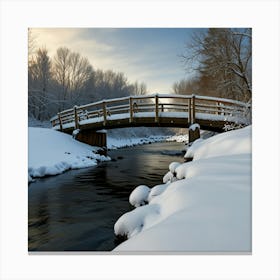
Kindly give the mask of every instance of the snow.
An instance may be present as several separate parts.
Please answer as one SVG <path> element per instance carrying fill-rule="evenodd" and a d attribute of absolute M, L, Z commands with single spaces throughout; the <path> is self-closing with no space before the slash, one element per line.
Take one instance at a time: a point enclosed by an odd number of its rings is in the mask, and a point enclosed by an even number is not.
<path fill-rule="evenodd" d="M 28 126 L 31 127 L 38 127 L 47 128 L 51 128 L 51 124 L 50 121 L 41 121 L 29 116 L 28 119 Z"/>
<path fill-rule="evenodd" d="M 159 216 L 159 212 L 158 205 L 154 204 L 152 205 L 147 205 L 140 207 L 137 208 L 132 212 L 124 214 L 115 224 L 114 227 L 114 231 L 118 233 L 121 236 L 126 236 L 130 238 L 136 235 L 143 230 L 144 224 L 149 223 L 153 223 Z"/>
<path fill-rule="evenodd" d="M 154 135 L 143 137 L 136 137 L 134 136 L 126 138 L 121 137 L 115 138 L 116 137 L 107 136 L 107 146 L 109 150 L 111 150 L 126 147 L 131 147 L 131 146 L 147 144 L 166 141 L 170 142 L 174 141 L 180 143 L 184 142 L 187 143 L 188 141 L 188 134 L 184 134 L 186 135 L 175 135 L 171 136 L 165 135 Z"/>
<path fill-rule="evenodd" d="M 174 135 L 167 138 L 166 141 L 175 141 L 181 143 L 185 142 L 186 143 L 187 143 L 189 138 L 188 139 L 188 134 L 184 134 L 180 135 Z"/>
<path fill-rule="evenodd" d="M 176 168 L 180 165 L 182 164 L 178 162 L 172 162 L 171 164 L 170 162 L 169 169 L 171 173 L 174 173 Z"/>
<path fill-rule="evenodd" d="M 116 247 L 114 251 L 173 251 L 196 252 L 251 252 L 251 246 L 251 126 L 237 130 L 223 133 L 204 140 L 195 141 L 191 147 L 193 161 L 181 164 L 173 163 L 169 165 L 170 171 L 165 176 L 166 183 L 152 187 L 148 196 L 148 204 L 137 208 L 121 216 L 114 226 L 115 235 L 126 235 L 129 239 Z M 138 196 L 138 203 L 142 200 Z"/>
<path fill-rule="evenodd" d="M 163 183 L 168 183 L 174 181 L 174 179 L 173 181 L 174 177 L 173 173 L 169 171 L 169 172 L 166 173 L 163 178 Z"/>
<path fill-rule="evenodd" d="M 46 176 L 47 175 L 55 175 L 60 174 L 67 170 L 95 166 L 98 161 L 102 161 L 109 160 L 109 158 L 95 153 L 98 148 L 76 141 L 72 136 L 53 130 L 53 129 L 29 127 L 28 131 L 29 135 L 28 148 L 28 180 L 32 181 L 33 178 Z"/>
<path fill-rule="evenodd" d="M 148 197 L 148 201 L 150 202 L 154 197 L 159 195 L 164 192 L 168 185 L 169 184 L 160 184 L 162 185 L 158 185 L 154 187 L 151 189 L 150 190 Z"/>
<path fill-rule="evenodd" d="M 216 101 L 228 103 L 234 104 L 247 107 L 247 103 L 242 102 L 237 100 L 228 99 L 224 98 L 220 98 L 208 96 L 205 96 L 195 95 L 195 98 L 198 99 L 203 100 Z"/>
<path fill-rule="evenodd" d="M 60 174 L 70 169 L 84 168 L 96 165 L 98 161 L 109 160 L 109 157 L 101 156 L 95 153 L 99 148 L 95 147 L 79 142 L 74 139 L 79 130 L 74 130 L 72 137 L 70 135 L 53 130 L 53 129 L 29 127 L 29 152 L 28 175 L 28 181 L 32 182 L 34 178 Z M 170 138 L 169 136 L 164 134 L 164 130 L 157 128 L 150 129 L 146 128 L 127 129 L 108 131 L 107 142 L 108 149 L 116 149 L 118 148 L 163 141 Z M 152 131 L 163 134 L 163 135 L 150 135 Z M 173 136 L 173 141 L 176 141 L 176 137 L 180 138 L 180 136 Z"/>
<path fill-rule="evenodd" d="M 129 197 L 129 200 L 130 204 L 136 207 L 138 207 L 145 204 L 148 200 L 148 197 L 150 192 L 150 188 L 144 185 L 139 185 L 139 186 L 135 188 L 132 192 Z"/>
<path fill-rule="evenodd" d="M 195 115 L 195 119 L 197 120 L 201 119 L 202 120 L 222 121 L 236 122 L 241 121 L 242 121 L 239 116 L 221 115 L 214 114 L 202 113 L 196 113 Z"/>
<path fill-rule="evenodd" d="M 72 122 L 66 123 L 62 125 L 63 129 L 72 128 L 73 127 L 74 129 L 75 125 L 75 122 L 74 121 Z M 58 126 L 55 126 L 54 129 L 60 129 L 60 128 L 59 124 Z"/>
<path fill-rule="evenodd" d="M 93 166 L 97 164 L 98 161 L 109 160 L 109 159 L 94 153 L 100 148 L 90 146 L 77 141 L 73 139 L 79 133 L 79 129 L 73 131 L 72 136 L 59 132 L 54 129 L 38 129 L 41 128 L 50 127 L 50 122 L 44 122 L 29 118 L 29 124 L 37 127 L 29 127 L 29 159 L 28 182 L 34 181 L 33 178 L 60 174 L 67 170 Z M 185 136 L 176 135 L 171 137 L 168 135 L 174 132 L 167 129 L 157 128 L 149 128 L 141 127 L 139 128 L 128 128 L 108 130 L 100 130 L 100 132 L 107 132 L 107 145 L 108 149 L 114 149 L 164 141 L 181 141 L 182 136 L 185 140 Z M 70 126 L 75 123 L 68 123 L 67 126 Z"/>
<path fill-rule="evenodd" d="M 211 157 L 225 155 L 232 155 L 238 153 L 245 153 L 251 150 L 251 141 L 248 141 L 248 138 L 251 139 L 251 125 L 241 129 L 235 130 L 220 134 L 214 137 L 207 139 L 207 145 L 204 144 L 204 140 L 200 139 L 197 139 L 186 153 L 185 157 L 189 157 L 194 154 L 194 160 Z"/>
<path fill-rule="evenodd" d="M 73 129 L 72 136 L 72 137 L 76 138 L 79 133 L 80 133 L 80 129 L 75 129 L 74 131 Z"/>
<path fill-rule="evenodd" d="M 194 131 L 197 129 L 200 129 L 200 125 L 197 123 L 192 124 L 189 128 L 189 130 Z"/>
<path fill-rule="evenodd" d="M 221 115 L 205 113 L 196 113 L 195 117 L 197 121 L 198 120 L 223 121 L 233 122 L 240 123 L 245 123 L 246 125 L 247 121 L 246 118 L 238 115 L 234 116 L 228 115 Z M 185 118 L 187 120 L 189 116 L 189 112 L 159 112 L 159 117 L 166 118 L 179 118 L 183 119 Z M 104 117 L 102 116 L 83 120 L 82 119 L 79 123 L 81 126 L 86 124 L 99 123 L 103 123 L 104 121 Z M 108 114 L 107 119 L 108 121 L 129 119 L 130 117 L 129 113 L 123 113 L 121 114 L 114 114 L 110 116 Z M 155 116 L 155 112 L 139 112 L 133 114 L 133 118 L 154 118 Z M 75 127 L 75 123 L 73 121 L 62 125 L 64 129 L 69 128 L 73 128 Z M 55 130 L 59 130 L 61 126 L 57 125 L 52 128 Z"/>
<path fill-rule="evenodd" d="M 116 149 L 124 147 L 128 147 L 138 145 L 146 144 L 150 143 L 166 141 L 167 138 L 169 138 L 169 135 L 178 132 L 178 130 L 174 131 L 169 129 L 156 127 L 151 128 L 147 127 L 136 127 L 132 128 L 124 128 L 107 130 L 107 145 L 108 149 Z M 180 131 L 180 133 L 185 133 L 185 129 L 184 131 Z"/>
<path fill-rule="evenodd" d="M 151 135 L 153 136 L 143 137 L 137 137 L 125 138 L 121 138 L 107 137 L 107 145 L 108 149 L 116 149 L 125 147 L 129 147 L 137 145 L 147 144 L 151 143 L 160 142 L 164 141 L 169 138 L 168 136 L 160 135 Z"/>

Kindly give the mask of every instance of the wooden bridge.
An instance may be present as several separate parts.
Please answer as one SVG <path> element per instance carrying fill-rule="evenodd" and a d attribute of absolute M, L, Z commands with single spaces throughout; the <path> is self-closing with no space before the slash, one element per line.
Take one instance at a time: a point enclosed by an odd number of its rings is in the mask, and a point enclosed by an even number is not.
<path fill-rule="evenodd" d="M 232 123 L 246 124 L 246 120 L 251 111 L 249 104 L 234 100 L 194 95 L 153 94 L 155 95 L 131 96 L 114 99 L 104 100 L 80 106 L 74 106 L 73 108 L 60 112 L 50 120 L 54 129 L 68 133 L 72 133 L 73 131 L 78 129 L 83 133 L 84 137 L 80 137 L 78 140 L 92 144 L 98 145 L 97 140 L 93 136 L 98 130 L 128 127 L 148 126 L 149 127 L 180 127 L 187 128 L 194 123 L 198 123 L 202 129 L 207 130 L 221 132 L 226 124 L 234 124 Z"/>

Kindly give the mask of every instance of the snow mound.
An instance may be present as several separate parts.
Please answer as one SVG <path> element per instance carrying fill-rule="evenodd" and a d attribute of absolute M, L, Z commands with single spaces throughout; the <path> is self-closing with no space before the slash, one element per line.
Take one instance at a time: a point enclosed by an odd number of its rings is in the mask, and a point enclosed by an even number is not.
<path fill-rule="evenodd" d="M 200 138 L 196 140 L 190 145 L 192 146 L 188 147 L 185 155 L 184 158 L 193 158 L 194 156 L 195 149 L 196 150 L 197 150 L 199 146 L 203 144 L 205 140 L 204 140 L 201 138 Z"/>
<path fill-rule="evenodd" d="M 175 141 L 179 143 L 187 143 L 189 138 L 188 139 L 188 134 L 183 134 L 185 135 L 177 135 L 171 136 L 166 139 L 166 141 Z"/>
<path fill-rule="evenodd" d="M 53 130 L 53 129 L 29 127 L 28 156 L 28 181 L 31 182 L 33 178 L 39 177 L 43 177 L 47 175 L 55 175 L 60 174 L 69 169 L 75 169 L 88 167 L 96 165 L 98 161 L 105 161 L 111 158 L 103 156 L 94 153 L 98 150 L 98 147 L 94 147 L 77 141 L 69 135 Z"/>
<path fill-rule="evenodd" d="M 178 162 L 172 162 L 171 164 L 170 162 L 169 169 L 171 173 L 174 173 L 176 168 L 180 165 L 182 164 Z"/>
<path fill-rule="evenodd" d="M 163 183 L 168 183 L 176 181 L 176 168 L 182 164 L 178 162 L 173 162 L 171 163 L 170 163 L 169 167 L 169 171 L 164 175 L 163 179 Z"/>
<path fill-rule="evenodd" d="M 158 217 L 160 213 L 158 205 L 153 204 L 155 205 L 147 205 L 137 208 L 136 208 L 132 211 L 125 214 L 120 217 L 116 223 L 115 222 L 114 229 L 115 235 L 120 236 L 124 236 L 128 238 L 130 238 L 134 236 L 143 230 L 146 226 L 146 224 L 152 224 Z"/>
<path fill-rule="evenodd" d="M 198 128 L 199 129 L 200 129 L 200 125 L 197 123 L 192 124 L 189 128 L 189 130 L 194 131 Z"/>
<path fill-rule="evenodd" d="M 136 207 L 138 207 L 142 205 L 145 205 L 148 200 L 148 196 L 150 192 L 150 188 L 144 185 L 139 185 L 139 186 L 135 188 L 132 192 L 129 197 L 129 200 L 130 204 Z"/>
<path fill-rule="evenodd" d="M 116 223 L 114 229 L 116 235 L 127 236 L 127 240 L 113 250 L 118 251 L 162 251 L 207 252 L 251 252 L 251 234 L 251 127 L 245 128 L 220 134 L 206 140 L 194 142 L 192 149 L 194 160 L 183 164 L 171 164 L 170 171 L 165 176 L 166 183 L 153 187 L 149 192 L 147 205 L 139 207 L 121 216 Z"/>
<path fill-rule="evenodd" d="M 152 188 L 149 194 L 148 198 L 148 202 L 150 202 L 157 196 L 163 193 L 166 189 L 168 185 L 169 184 L 160 184 L 162 185 L 157 185 Z"/>
<path fill-rule="evenodd" d="M 168 183 L 172 182 L 176 180 L 176 178 L 172 172 L 168 171 L 164 176 L 163 179 L 163 183 Z"/>
<path fill-rule="evenodd" d="M 199 159 L 225 155 L 231 155 L 243 153 L 251 153 L 251 141 L 248 141 L 248 138 L 251 139 L 251 125 L 241 129 L 234 130 L 217 135 L 204 140 L 198 138 L 188 150 L 185 155 L 186 158 L 191 157 L 195 160 Z"/>

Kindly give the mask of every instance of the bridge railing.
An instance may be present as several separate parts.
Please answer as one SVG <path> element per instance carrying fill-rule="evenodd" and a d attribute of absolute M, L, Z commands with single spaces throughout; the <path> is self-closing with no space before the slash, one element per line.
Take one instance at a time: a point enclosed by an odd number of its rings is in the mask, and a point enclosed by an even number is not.
<path fill-rule="evenodd" d="M 135 117 L 144 117 L 153 116 L 155 122 L 158 122 L 160 117 L 168 116 L 172 116 L 172 113 L 181 114 L 182 118 L 187 118 L 189 123 L 194 123 L 197 116 L 208 115 L 236 116 L 244 114 L 245 110 L 248 109 L 248 104 L 234 100 L 194 95 L 155 94 L 154 95 L 132 96 L 125 97 L 114 99 L 104 100 L 80 106 L 74 106 L 73 108 L 59 112 L 56 116 L 51 119 L 52 126 L 60 130 L 62 130 L 70 127 L 79 128 L 80 123 L 91 122 L 102 122 L 105 126 L 107 122 L 113 118 L 128 118 L 132 123 Z"/>

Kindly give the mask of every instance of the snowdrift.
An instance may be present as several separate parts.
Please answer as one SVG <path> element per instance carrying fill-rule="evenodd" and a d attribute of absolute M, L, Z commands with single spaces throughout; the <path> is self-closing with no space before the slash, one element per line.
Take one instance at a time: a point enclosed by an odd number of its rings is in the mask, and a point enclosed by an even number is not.
<path fill-rule="evenodd" d="M 114 251 L 135 251 L 212 252 L 251 252 L 251 126 L 237 130 L 223 133 L 204 140 L 199 139 L 187 150 L 186 157 L 193 157 L 193 161 L 181 164 L 175 163 L 170 164 L 169 171 L 164 177 L 164 184 L 158 185 L 151 188 L 139 186 L 131 194 L 130 201 L 136 208 L 120 217 L 114 227 L 115 234 L 119 236 L 125 236 L 129 239 L 116 247 Z"/>
<path fill-rule="evenodd" d="M 28 156 L 28 181 L 32 181 L 33 178 L 39 177 L 43 177 L 47 175 L 56 175 L 70 169 L 75 169 L 88 167 L 96 165 L 98 161 L 103 161 L 108 160 L 111 158 L 96 154 L 97 148 L 77 141 L 69 135 L 50 129 L 29 127 Z"/>

